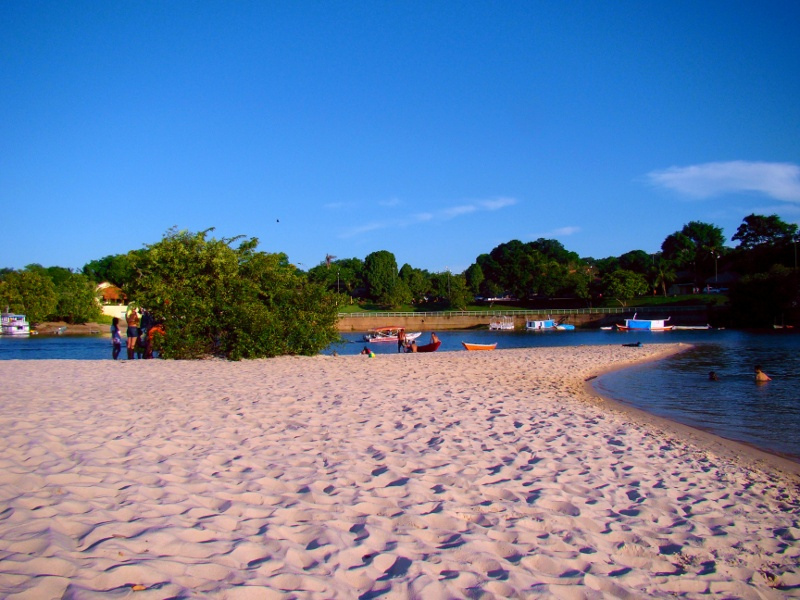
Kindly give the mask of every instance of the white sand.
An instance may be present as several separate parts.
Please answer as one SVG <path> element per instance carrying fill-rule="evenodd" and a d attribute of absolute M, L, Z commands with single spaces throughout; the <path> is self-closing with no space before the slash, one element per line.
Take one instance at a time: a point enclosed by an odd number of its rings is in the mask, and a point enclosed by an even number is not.
<path fill-rule="evenodd" d="M 292 358 L 232 363 L 220 361 L 0 361 L 0 598 L 176 598 L 608 598 L 800 598 L 800 477 L 772 462 L 688 435 L 633 413 L 620 411 L 584 391 L 584 379 L 607 368 L 681 349 L 677 346 L 548 348 L 469 353 Z"/>

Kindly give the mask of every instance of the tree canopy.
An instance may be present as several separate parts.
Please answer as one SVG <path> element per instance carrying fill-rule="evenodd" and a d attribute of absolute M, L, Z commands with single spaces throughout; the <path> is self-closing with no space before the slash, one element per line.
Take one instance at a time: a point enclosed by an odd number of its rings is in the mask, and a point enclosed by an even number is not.
<path fill-rule="evenodd" d="M 157 321 L 162 323 L 167 334 L 157 340 L 158 348 L 165 358 L 195 358 L 212 355 L 234 359 L 270 357 L 287 354 L 313 355 L 319 352 L 339 337 L 336 327 L 337 311 L 335 296 L 318 283 L 311 282 L 291 265 L 284 254 L 269 254 L 256 251 L 258 239 L 216 239 L 207 237 L 210 230 L 198 233 L 171 229 L 159 243 L 148 246 L 132 259 L 138 277 L 128 286 L 137 303 L 151 311 Z"/>

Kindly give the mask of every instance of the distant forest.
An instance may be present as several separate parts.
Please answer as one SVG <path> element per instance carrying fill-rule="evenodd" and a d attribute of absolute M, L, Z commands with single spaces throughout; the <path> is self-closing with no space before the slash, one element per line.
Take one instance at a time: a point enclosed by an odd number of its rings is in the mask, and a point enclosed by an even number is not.
<path fill-rule="evenodd" d="M 731 241 L 739 243 L 734 247 L 728 246 L 720 228 L 708 223 L 692 222 L 663 239 L 660 251 L 652 254 L 637 249 L 616 257 L 596 258 L 579 256 L 554 239 L 540 239 L 529 242 L 510 240 L 481 255 L 462 273 L 440 272 L 434 273 L 405 264 L 399 267 L 392 252 L 380 249 L 362 259 L 327 256 L 306 272 L 289 263 L 285 254 L 272 254 L 272 263 L 292 271 L 295 286 L 313 285 L 334 297 L 337 306 L 360 302 L 392 310 L 410 306 L 462 310 L 473 304 L 499 298 L 514 299 L 520 303 L 565 299 L 588 306 L 613 303 L 624 307 L 642 296 L 670 296 L 705 292 L 724 294 L 728 299 L 730 320 L 750 326 L 769 326 L 778 319 L 797 324 L 800 295 L 797 259 L 798 227 L 775 216 L 750 215 L 745 217 Z M 159 260 L 152 251 L 162 242 L 144 248 L 91 261 L 78 272 L 55 266 L 29 265 L 22 270 L 0 269 L 0 302 L 14 311 L 26 313 L 32 321 L 59 320 L 82 323 L 97 317 L 96 283 L 109 282 L 119 287 L 132 302 L 147 294 L 142 287 L 141 261 Z M 206 232 L 201 233 L 204 241 L 231 245 L 238 240 L 205 240 Z M 194 235 L 172 230 L 165 237 L 185 235 L 187 241 Z M 249 240 L 248 252 L 253 252 L 258 240 Z M 167 259 L 181 261 L 180 253 Z"/>

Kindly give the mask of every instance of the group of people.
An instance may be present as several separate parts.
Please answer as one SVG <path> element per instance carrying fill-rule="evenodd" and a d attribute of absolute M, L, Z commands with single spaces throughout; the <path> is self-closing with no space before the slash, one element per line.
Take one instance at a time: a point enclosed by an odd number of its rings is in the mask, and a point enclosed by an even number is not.
<path fill-rule="evenodd" d="M 154 330 L 157 326 L 151 313 L 145 309 L 129 307 L 125 317 L 127 327 L 126 332 L 126 347 L 128 360 L 132 360 L 137 356 L 141 358 L 153 358 L 153 350 L 152 341 Z M 111 326 L 112 346 L 112 359 L 117 360 L 122 348 L 122 337 L 119 325 L 120 321 L 119 317 L 113 317 Z"/>
<path fill-rule="evenodd" d="M 410 341 L 409 343 L 406 337 L 405 332 L 402 328 L 398 333 L 398 352 L 410 352 L 412 353 L 417 352 L 417 344 L 415 339 Z M 369 347 L 365 346 L 360 354 L 374 357 L 375 355 L 373 351 Z M 441 341 L 440 340 L 435 332 L 431 332 L 430 345 Z"/>
<path fill-rule="evenodd" d="M 754 369 L 755 371 L 755 382 L 760 383 L 771 381 L 771 377 L 764 373 L 760 365 L 756 365 Z M 720 381 L 718 374 L 714 371 L 709 371 L 709 380 L 714 381 Z"/>

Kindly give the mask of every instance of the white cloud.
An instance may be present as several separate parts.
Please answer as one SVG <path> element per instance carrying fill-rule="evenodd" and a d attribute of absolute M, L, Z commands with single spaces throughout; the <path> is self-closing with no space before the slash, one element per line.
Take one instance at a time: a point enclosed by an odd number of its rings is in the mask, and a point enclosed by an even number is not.
<path fill-rule="evenodd" d="M 553 231 L 553 236 L 569 236 L 579 232 L 582 228 L 575 226 L 566 226 L 557 229 Z"/>
<path fill-rule="evenodd" d="M 347 238 L 385 228 L 400 228 L 423 222 L 447 220 L 481 211 L 495 211 L 516 204 L 516 199 L 510 198 L 498 198 L 494 199 L 476 201 L 432 212 L 416 213 L 405 219 L 401 218 L 379 222 L 375 222 L 349 229 L 341 234 L 340 237 Z M 388 204 L 378 203 L 382 205 L 395 204 L 391 202 Z"/>
<path fill-rule="evenodd" d="M 373 222 L 360 226 L 351 228 L 347 230 L 340 235 L 341 238 L 348 238 L 373 231 L 386 228 L 392 226 L 392 223 L 382 222 L 383 223 Z"/>
<path fill-rule="evenodd" d="M 760 193 L 772 198 L 785 201 L 800 202 L 800 167 L 790 163 L 771 163 L 761 162 L 731 161 L 708 163 L 684 167 L 672 167 L 664 170 L 651 172 L 647 176 L 651 182 L 694 198 L 708 198 L 730 193 L 753 192 Z"/>
<path fill-rule="evenodd" d="M 475 205 L 462 205 L 448 208 L 443 210 L 439 213 L 442 218 L 446 219 L 450 219 L 459 216 L 475 212 L 479 208 Z"/>
<path fill-rule="evenodd" d="M 495 199 L 483 201 L 479 203 L 481 207 L 485 208 L 487 210 L 496 210 L 510 206 L 515 205 L 517 202 L 517 200 L 513 198 L 503 197 Z"/>
<path fill-rule="evenodd" d="M 550 231 L 533 235 L 531 238 L 536 239 L 542 238 L 549 239 L 568 236 L 572 235 L 581 231 L 581 228 L 576 226 L 564 226 Z"/>

